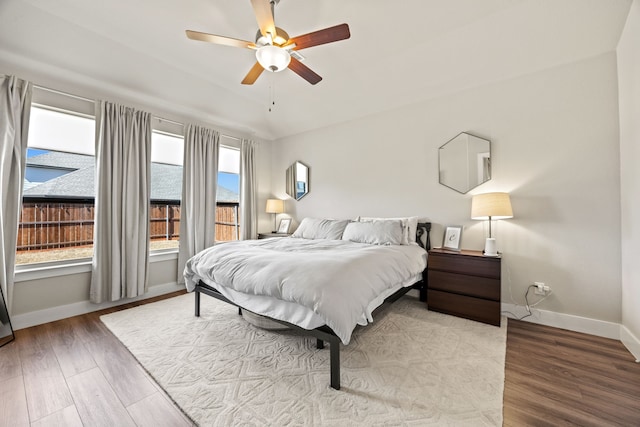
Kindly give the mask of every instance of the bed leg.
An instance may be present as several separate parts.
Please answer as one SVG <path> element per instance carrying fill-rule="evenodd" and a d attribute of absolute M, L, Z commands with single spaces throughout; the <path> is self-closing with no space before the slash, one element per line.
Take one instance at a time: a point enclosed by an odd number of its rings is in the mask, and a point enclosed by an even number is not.
<path fill-rule="evenodd" d="M 242 316 L 242 310 L 239 306 L 238 309 L 238 315 Z"/>
<path fill-rule="evenodd" d="M 200 316 L 200 292 L 196 290 L 195 293 L 195 316 L 198 317 Z"/>
<path fill-rule="evenodd" d="M 323 340 L 318 338 L 317 341 L 317 349 L 323 349 L 324 347 L 324 342 Z"/>
<path fill-rule="evenodd" d="M 332 388 L 336 390 L 340 390 L 340 345 L 338 340 L 334 340 L 334 341 L 330 343 L 330 373 L 331 379 L 330 383 Z"/>

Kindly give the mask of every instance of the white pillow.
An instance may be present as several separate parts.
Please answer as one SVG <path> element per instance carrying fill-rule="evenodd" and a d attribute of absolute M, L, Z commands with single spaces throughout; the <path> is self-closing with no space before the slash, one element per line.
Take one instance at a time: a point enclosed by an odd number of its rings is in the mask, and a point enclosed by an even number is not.
<path fill-rule="evenodd" d="M 352 222 L 347 225 L 343 234 L 342 239 L 354 242 L 381 245 L 401 245 L 403 241 L 403 226 L 401 220 L 373 220 L 364 222 Z"/>
<path fill-rule="evenodd" d="M 336 220 L 312 218 L 304 218 L 291 237 L 310 239 L 323 239 L 340 240 L 342 236 L 346 226 L 351 221 L 347 220 Z"/>
<path fill-rule="evenodd" d="M 363 222 L 368 222 L 376 220 L 381 221 L 389 220 L 391 221 L 395 221 L 399 220 L 402 221 L 403 229 L 403 245 L 407 245 L 412 243 L 416 243 L 417 223 L 418 225 L 419 217 L 417 216 L 413 216 L 411 217 L 383 218 L 367 217 L 359 217 L 358 221 Z"/>

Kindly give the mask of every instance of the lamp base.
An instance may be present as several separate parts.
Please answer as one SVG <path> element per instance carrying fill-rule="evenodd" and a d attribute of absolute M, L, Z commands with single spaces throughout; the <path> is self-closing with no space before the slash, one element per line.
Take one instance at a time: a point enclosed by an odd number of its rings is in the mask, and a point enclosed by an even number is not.
<path fill-rule="evenodd" d="M 487 238 L 485 243 L 484 256 L 495 257 L 499 256 L 499 255 L 496 248 L 496 242 L 495 238 Z"/>

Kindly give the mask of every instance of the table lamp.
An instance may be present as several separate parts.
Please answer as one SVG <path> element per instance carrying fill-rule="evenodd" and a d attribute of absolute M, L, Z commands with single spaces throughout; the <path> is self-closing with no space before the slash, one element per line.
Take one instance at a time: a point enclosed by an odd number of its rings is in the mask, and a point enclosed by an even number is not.
<path fill-rule="evenodd" d="M 484 253 L 485 256 L 498 256 L 496 245 L 496 240 L 492 237 L 491 224 L 492 220 L 513 218 L 513 213 L 508 193 L 499 192 L 475 195 L 472 199 L 471 218 L 475 220 L 489 220 L 489 237 L 486 239 Z"/>
<path fill-rule="evenodd" d="M 266 205 L 266 213 L 272 213 L 274 218 L 274 225 L 273 232 L 275 233 L 277 229 L 276 224 L 276 218 L 277 214 L 284 212 L 284 200 L 278 199 L 268 199 Z"/>

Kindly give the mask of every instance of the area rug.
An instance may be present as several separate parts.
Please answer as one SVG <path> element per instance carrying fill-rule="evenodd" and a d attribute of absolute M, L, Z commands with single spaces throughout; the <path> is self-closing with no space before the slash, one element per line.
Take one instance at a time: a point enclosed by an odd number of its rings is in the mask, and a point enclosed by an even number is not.
<path fill-rule="evenodd" d="M 317 350 L 315 338 L 301 336 L 289 331 L 269 331 L 252 326 L 241 317 L 235 307 L 203 295 L 200 318 L 194 317 L 194 294 L 185 295 L 102 316 L 101 319 L 183 411 L 199 426 L 260 426 L 439 425 L 498 426 L 502 424 L 502 410 L 506 337 L 506 319 L 497 327 L 428 311 L 417 298 L 407 295 L 392 305 L 368 327 L 356 329 L 350 344 L 341 348 L 341 391 L 329 387 L 329 348 Z"/>

